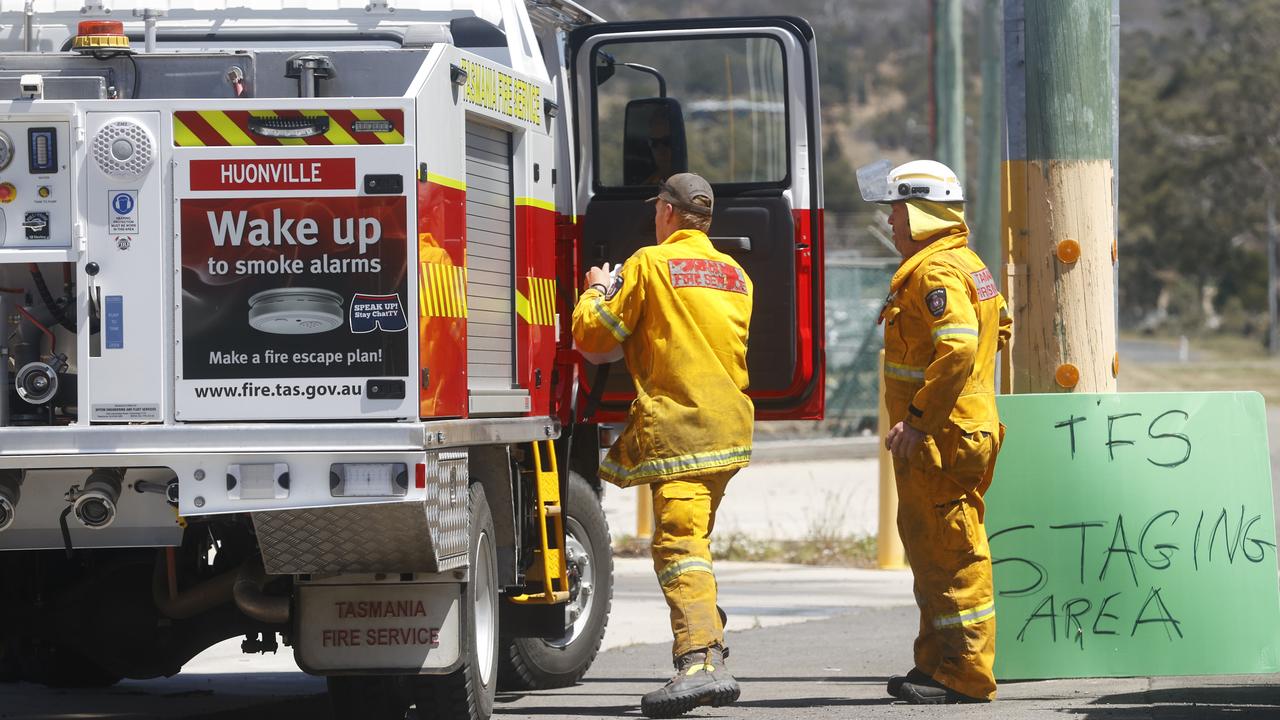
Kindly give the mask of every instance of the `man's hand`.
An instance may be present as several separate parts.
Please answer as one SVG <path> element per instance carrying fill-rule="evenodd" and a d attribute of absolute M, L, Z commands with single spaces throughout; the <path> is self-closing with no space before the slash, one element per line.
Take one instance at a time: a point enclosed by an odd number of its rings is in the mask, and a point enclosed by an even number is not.
<path fill-rule="evenodd" d="M 885 445 L 895 457 L 908 458 L 913 455 L 925 437 L 925 433 L 901 421 L 890 429 L 885 438 Z"/>
<path fill-rule="evenodd" d="M 585 275 L 584 288 L 588 288 L 594 284 L 602 285 L 607 290 L 611 285 L 613 281 L 610 264 L 606 262 L 602 267 L 592 266 Z"/>

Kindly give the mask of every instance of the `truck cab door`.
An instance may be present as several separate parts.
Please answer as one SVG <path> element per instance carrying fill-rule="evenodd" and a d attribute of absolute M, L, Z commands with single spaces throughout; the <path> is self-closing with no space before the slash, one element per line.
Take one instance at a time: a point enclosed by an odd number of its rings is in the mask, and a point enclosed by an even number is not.
<path fill-rule="evenodd" d="M 580 270 L 606 262 L 623 263 L 637 248 L 656 243 L 653 206 L 645 202 L 665 177 L 683 170 L 698 173 L 712 183 L 716 198 L 710 237 L 717 248 L 737 259 L 754 283 L 755 295 L 747 357 L 751 394 L 759 419 L 814 419 L 822 417 L 825 386 L 820 122 L 814 34 L 807 22 L 799 18 L 757 17 L 596 24 L 576 29 L 569 37 L 578 154 L 577 195 L 580 231 L 577 262 Z M 635 393 L 621 361 L 605 385 L 599 420 L 619 416 Z M 598 375 L 584 371 L 581 381 L 587 387 Z"/>

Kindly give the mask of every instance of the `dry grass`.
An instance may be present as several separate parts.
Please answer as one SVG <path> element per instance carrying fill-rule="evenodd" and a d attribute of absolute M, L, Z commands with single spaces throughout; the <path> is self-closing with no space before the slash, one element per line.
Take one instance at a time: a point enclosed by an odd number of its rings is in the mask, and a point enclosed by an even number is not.
<path fill-rule="evenodd" d="M 877 566 L 877 549 L 876 538 L 872 536 L 848 536 L 792 540 L 755 538 L 741 532 L 730 532 L 713 536 L 713 557 L 718 560 L 786 563 L 823 566 L 873 568 Z M 620 557 L 650 557 L 649 539 L 627 535 L 613 538 L 613 555 Z"/>
<path fill-rule="evenodd" d="M 1213 337 L 1194 340 L 1191 344 L 1192 358 L 1189 362 L 1126 363 L 1122 356 L 1118 385 L 1122 392 L 1164 392 L 1253 390 L 1262 394 L 1268 404 L 1280 404 L 1280 358 L 1269 357 L 1257 342 L 1242 338 Z"/>
<path fill-rule="evenodd" d="M 773 562 L 810 565 L 868 568 L 877 567 L 877 543 L 875 537 L 854 535 L 844 532 L 846 503 L 839 493 L 829 492 L 818 506 L 822 509 L 809 519 L 809 524 L 802 539 L 759 538 L 740 531 L 713 534 L 712 551 L 714 559 L 736 561 Z M 614 538 L 613 544 L 614 555 L 624 557 L 649 557 L 649 539 L 627 535 Z"/>

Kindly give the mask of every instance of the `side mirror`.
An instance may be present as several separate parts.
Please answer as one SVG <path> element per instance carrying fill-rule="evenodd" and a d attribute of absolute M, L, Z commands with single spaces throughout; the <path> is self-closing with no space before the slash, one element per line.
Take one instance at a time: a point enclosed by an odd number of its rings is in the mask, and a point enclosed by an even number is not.
<path fill-rule="evenodd" d="M 616 60 L 611 54 L 598 51 L 595 55 L 595 82 L 596 86 L 602 85 L 613 76 L 616 71 Z"/>
<path fill-rule="evenodd" d="M 623 185 L 655 185 L 674 174 L 687 171 L 687 146 L 681 107 L 677 99 L 666 97 L 632 99 L 625 108 L 624 134 Z"/>

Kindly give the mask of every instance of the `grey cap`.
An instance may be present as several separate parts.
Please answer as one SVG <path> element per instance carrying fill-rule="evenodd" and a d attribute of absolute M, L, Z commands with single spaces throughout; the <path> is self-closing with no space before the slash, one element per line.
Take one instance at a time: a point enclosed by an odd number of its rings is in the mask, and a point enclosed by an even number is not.
<path fill-rule="evenodd" d="M 714 202 L 714 193 L 709 183 L 699 175 L 691 173 L 678 173 L 659 184 L 659 192 L 655 197 L 649 198 L 648 203 L 661 199 L 678 208 L 701 215 L 711 215 Z"/>

